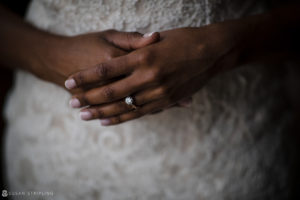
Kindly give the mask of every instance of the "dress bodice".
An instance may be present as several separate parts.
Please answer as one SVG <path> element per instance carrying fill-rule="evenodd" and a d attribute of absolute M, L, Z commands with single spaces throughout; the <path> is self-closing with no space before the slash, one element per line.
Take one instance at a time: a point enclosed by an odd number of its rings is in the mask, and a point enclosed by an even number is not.
<path fill-rule="evenodd" d="M 118 30 L 147 32 L 152 31 L 161 31 L 174 28 L 183 27 L 197 27 L 214 22 L 221 21 L 226 19 L 237 18 L 242 16 L 260 12 L 265 8 L 264 1 L 257 2 L 252 0 L 248 1 L 230 0 L 170 0 L 166 1 L 158 0 L 153 0 L 149 1 L 143 0 L 79 0 L 75 1 L 71 0 L 39 0 L 32 3 L 27 17 L 31 22 L 40 27 L 56 33 L 71 35 L 94 31 L 99 31 L 113 28 Z"/>

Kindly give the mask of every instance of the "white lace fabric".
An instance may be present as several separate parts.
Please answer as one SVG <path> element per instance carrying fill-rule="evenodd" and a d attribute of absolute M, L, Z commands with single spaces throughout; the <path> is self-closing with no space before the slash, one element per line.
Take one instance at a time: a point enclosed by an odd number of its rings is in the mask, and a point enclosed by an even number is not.
<path fill-rule="evenodd" d="M 66 91 L 53 84 L 41 80 L 26 72 L 17 71 L 15 85 L 8 99 L 5 113 L 8 123 L 5 151 L 8 181 L 12 191 L 54 191 L 54 197 L 43 196 L 44 199 L 74 200 L 78 199 L 93 200 L 110 200 L 155 199 L 174 200 L 269 199 L 280 199 L 284 193 L 277 194 L 273 192 L 285 189 L 287 178 L 281 152 L 281 133 L 285 126 L 287 112 L 284 102 L 277 97 L 281 94 L 282 83 L 279 74 L 275 73 L 271 76 L 260 66 L 250 65 L 217 77 L 195 95 L 191 109 L 171 109 L 159 114 L 144 117 L 137 120 L 113 127 L 100 127 L 100 121 L 84 122 L 79 119 L 78 110 L 71 109 L 68 104 L 70 96 Z M 180 27 L 198 26 L 231 18 L 236 18 L 263 10 L 263 4 L 255 1 L 223 0 L 154 0 L 150 1 L 142 0 L 36 0 L 31 3 L 26 20 L 40 28 L 57 34 L 72 35 L 114 28 L 119 30 L 144 32 L 159 31 Z M 39 198 L 31 196 L 26 198 L 30 199 Z"/>

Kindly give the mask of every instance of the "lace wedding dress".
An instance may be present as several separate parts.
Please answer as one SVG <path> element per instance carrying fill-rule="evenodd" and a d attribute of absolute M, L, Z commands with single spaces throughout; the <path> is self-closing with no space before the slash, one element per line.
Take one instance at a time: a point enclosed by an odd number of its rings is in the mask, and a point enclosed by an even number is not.
<path fill-rule="evenodd" d="M 194 96 L 194 102 L 190 109 L 175 108 L 120 125 L 102 128 L 99 121 L 84 122 L 80 120 L 78 110 L 71 109 L 68 104 L 70 96 L 65 90 L 53 84 L 43 81 L 28 73 L 21 71 L 16 72 L 15 85 L 8 99 L 5 113 L 8 123 L 5 150 L 7 177 L 10 186 L 9 191 L 44 191 L 53 192 L 53 196 L 23 196 L 23 199 L 92 200 L 161 200 L 215 200 L 228 199 L 233 200 L 284 199 L 288 191 L 286 187 L 288 178 L 282 145 L 282 134 L 288 121 L 288 111 L 282 97 L 282 81 L 280 72 L 272 71 L 265 71 L 262 65 L 245 66 L 215 78 Z M 217 0 L 60 0 L 34 0 L 28 9 L 27 20 L 39 28 L 58 34 L 71 35 L 114 28 L 119 30 L 147 32 L 158 31 L 180 27 L 199 26 L 224 20 L 262 12 L 265 7 L 263 1 Z"/>

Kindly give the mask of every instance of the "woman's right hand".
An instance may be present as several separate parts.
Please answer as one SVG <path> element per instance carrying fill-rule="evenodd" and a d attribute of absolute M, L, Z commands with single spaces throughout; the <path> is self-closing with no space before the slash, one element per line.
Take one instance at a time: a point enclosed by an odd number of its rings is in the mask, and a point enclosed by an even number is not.
<path fill-rule="evenodd" d="M 143 35 L 136 32 L 121 32 L 113 30 L 108 30 L 106 31 L 86 34 L 70 37 L 51 35 L 47 41 L 45 47 L 38 51 L 32 62 L 32 67 L 30 71 L 42 79 L 58 84 L 58 85 L 63 86 L 65 81 L 69 75 L 81 70 L 95 66 L 97 66 L 95 72 L 102 76 L 106 73 L 100 63 L 102 63 L 116 57 L 124 55 L 131 51 L 151 44 L 159 40 L 159 33 L 147 34 Z M 77 93 L 75 89 L 71 93 Z M 73 84 L 69 82 L 68 84 Z"/>

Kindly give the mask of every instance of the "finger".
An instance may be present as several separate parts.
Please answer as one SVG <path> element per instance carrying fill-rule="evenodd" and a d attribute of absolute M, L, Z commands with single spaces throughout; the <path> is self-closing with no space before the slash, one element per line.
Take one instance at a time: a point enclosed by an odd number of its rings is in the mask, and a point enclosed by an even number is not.
<path fill-rule="evenodd" d="M 133 107 L 129 106 L 123 101 L 118 101 L 112 103 L 101 106 L 92 106 L 88 108 L 83 109 L 80 113 L 81 119 L 83 120 L 102 119 L 106 118 L 110 118 L 117 115 L 121 115 L 130 111 L 133 111 L 134 109 Z M 190 97 L 182 100 L 177 103 L 176 106 L 185 107 L 190 107 L 190 105 L 192 101 L 192 97 Z M 148 96 L 152 97 L 156 95 L 159 90 L 153 90 L 144 93 Z M 146 103 L 148 101 L 143 102 L 142 102 L 144 98 L 143 99 L 143 95 L 141 95 L 141 99 L 139 99 L 135 101 L 137 105 L 142 105 Z M 163 109 L 159 109 L 150 113 L 151 114 L 155 114 L 159 113 L 163 111 Z M 159 99 L 159 95 L 155 98 L 150 98 L 149 97 L 148 102 L 151 102 L 155 100 L 155 99 Z M 175 105 L 170 107 L 168 108 L 175 107 Z"/>
<path fill-rule="evenodd" d="M 136 94 L 134 97 L 136 105 L 140 106 L 153 101 L 161 99 L 166 95 L 164 87 L 160 86 L 162 87 L 151 88 L 144 90 Z"/>
<path fill-rule="evenodd" d="M 106 126 L 115 125 L 129 121 L 135 119 L 139 118 L 145 115 L 159 110 L 165 108 L 168 104 L 168 102 L 164 100 L 159 100 L 145 105 L 141 107 L 137 110 L 126 113 L 116 116 L 109 118 L 99 120 L 101 121 L 101 125 Z"/>
<path fill-rule="evenodd" d="M 107 118 L 112 117 L 116 115 L 120 115 L 127 112 L 134 110 L 134 108 L 133 107 L 126 104 L 124 99 L 118 101 L 102 105 L 91 106 L 82 110 L 80 115 L 83 120 L 88 120 L 100 118 Z M 149 89 L 145 91 L 138 93 L 134 98 L 135 104 L 136 106 L 140 106 L 151 102 L 159 99 L 162 97 L 160 88 L 157 88 L 153 89 Z"/>
<path fill-rule="evenodd" d="M 101 87 L 92 89 L 84 93 L 78 94 L 72 97 L 70 104 L 73 108 L 77 108 L 90 105 L 104 104 L 116 101 L 132 94 L 144 87 L 145 87 L 145 83 L 144 80 L 136 78 L 136 76 L 132 75 L 128 77 Z"/>
<path fill-rule="evenodd" d="M 154 32 L 143 34 L 136 32 L 122 32 L 114 30 L 107 30 L 109 31 L 105 31 L 105 35 L 104 36 L 107 41 L 114 44 L 116 46 L 125 50 L 129 51 L 141 48 L 153 43 L 154 43 L 160 40 L 160 35 L 158 32 Z"/>
<path fill-rule="evenodd" d="M 128 112 L 134 110 L 134 108 L 133 107 L 126 104 L 124 99 L 121 99 L 121 100 L 106 104 L 102 105 L 97 105 L 82 109 L 80 115 L 82 120 L 90 120 L 100 118 L 108 118 Z M 151 88 L 139 93 L 133 97 L 136 106 L 140 106 L 151 102 L 159 99 L 163 97 L 161 88 Z"/>
<path fill-rule="evenodd" d="M 129 54 L 124 56 L 116 58 L 104 63 L 101 63 L 91 68 L 86 70 L 80 71 L 72 75 L 67 79 L 65 83 L 65 87 L 68 89 L 72 89 L 85 86 L 91 84 L 108 80 L 114 78 L 119 77 L 122 75 L 127 75 L 131 73 L 133 69 L 134 64 L 136 63 L 132 56 L 130 58 Z"/>
<path fill-rule="evenodd" d="M 126 104 L 125 101 L 119 101 L 115 102 L 99 106 L 91 106 L 87 108 L 82 109 L 80 112 L 80 116 L 82 120 L 87 120 L 100 119 L 109 118 L 115 116 L 134 110 L 134 108 L 133 107 Z"/>

